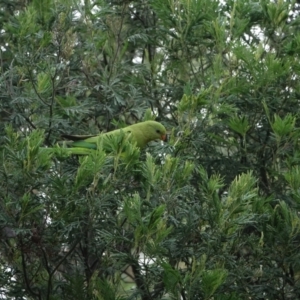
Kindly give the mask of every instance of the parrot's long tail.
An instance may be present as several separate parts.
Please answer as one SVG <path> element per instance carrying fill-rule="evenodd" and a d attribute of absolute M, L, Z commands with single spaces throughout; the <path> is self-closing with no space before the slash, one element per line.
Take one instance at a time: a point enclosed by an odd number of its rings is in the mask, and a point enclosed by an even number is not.
<path fill-rule="evenodd" d="M 72 148 L 60 147 L 49 148 L 41 147 L 40 150 L 41 151 L 51 154 L 54 154 L 60 156 L 79 155 L 87 155 L 91 154 L 91 153 L 96 150 L 91 149 L 76 147 Z"/>

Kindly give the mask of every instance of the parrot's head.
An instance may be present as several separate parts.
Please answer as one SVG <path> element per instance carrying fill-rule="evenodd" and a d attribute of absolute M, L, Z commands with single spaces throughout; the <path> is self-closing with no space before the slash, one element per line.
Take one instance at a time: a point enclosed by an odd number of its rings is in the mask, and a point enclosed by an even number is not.
<path fill-rule="evenodd" d="M 159 139 L 165 141 L 166 139 L 166 129 L 161 123 L 154 121 L 147 121 L 145 122 L 148 129 L 147 130 L 151 139 L 151 140 L 155 140 Z"/>

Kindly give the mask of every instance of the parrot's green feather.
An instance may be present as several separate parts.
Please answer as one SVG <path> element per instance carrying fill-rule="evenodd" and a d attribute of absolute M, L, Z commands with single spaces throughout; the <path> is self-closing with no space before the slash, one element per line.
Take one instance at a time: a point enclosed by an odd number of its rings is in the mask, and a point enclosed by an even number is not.
<path fill-rule="evenodd" d="M 155 121 L 145 121 L 120 129 L 112 131 L 107 133 L 103 133 L 95 136 L 79 136 L 66 135 L 64 136 L 74 140 L 70 145 L 71 148 L 64 148 L 67 154 L 84 155 L 90 154 L 93 149 L 97 149 L 97 145 L 102 144 L 104 149 L 108 148 L 110 137 L 114 136 L 116 137 L 120 137 L 120 139 L 127 138 L 134 143 L 136 143 L 136 147 L 142 148 L 146 146 L 148 142 L 155 140 L 165 140 L 166 134 L 166 129 L 162 124 Z M 55 148 L 45 148 L 49 151 Z"/>
<path fill-rule="evenodd" d="M 90 143 L 85 141 L 76 141 L 72 143 L 72 147 L 78 147 L 92 149 L 97 149 L 97 145 L 95 144 Z"/>

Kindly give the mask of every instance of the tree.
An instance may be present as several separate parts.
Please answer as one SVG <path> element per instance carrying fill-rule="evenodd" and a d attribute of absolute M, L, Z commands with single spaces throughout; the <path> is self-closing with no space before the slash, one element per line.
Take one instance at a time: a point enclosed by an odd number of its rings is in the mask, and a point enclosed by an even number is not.
<path fill-rule="evenodd" d="M 197 0 L 165 1 L 87 1 L 34 0 L 30 1 L 4 1 L 0 4 L 1 44 L 1 88 L 0 223 L 0 296 L 14 299 L 291 299 L 299 298 L 299 186 L 299 50 L 299 4 L 291 1 L 227 1 L 224 5 L 218 1 Z M 130 144 L 112 138 L 112 153 L 107 153 L 99 149 L 89 156 L 70 157 L 59 151 L 53 155 L 40 151 L 40 147 L 56 145 L 62 133 L 93 134 L 154 117 L 170 129 L 170 141 L 164 145 L 155 142 L 143 151 Z"/>

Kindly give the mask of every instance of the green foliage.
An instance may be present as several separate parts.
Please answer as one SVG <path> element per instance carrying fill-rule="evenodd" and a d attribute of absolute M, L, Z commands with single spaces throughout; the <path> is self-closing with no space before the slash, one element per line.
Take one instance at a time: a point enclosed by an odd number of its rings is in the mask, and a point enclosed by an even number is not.
<path fill-rule="evenodd" d="M 232 117 L 229 121 L 229 126 L 230 128 L 244 137 L 249 129 L 250 129 L 249 126 L 248 120 L 244 117 L 240 118 L 236 116 L 237 117 Z"/>
<path fill-rule="evenodd" d="M 176 294 L 176 285 L 180 283 L 180 279 L 181 279 L 180 273 L 177 269 L 173 269 L 172 266 L 167 263 L 162 263 L 162 268 L 163 266 L 164 272 L 163 281 L 166 287 L 167 291 L 170 291 Z"/>
<path fill-rule="evenodd" d="M 9 1 L 0 2 L 1 45 L 0 60 L 0 298 L 19 299 L 209 299 L 226 300 L 255 299 L 300 299 L 300 256 L 298 247 L 300 236 L 300 210 L 299 87 L 299 5 L 297 1 L 241 0 L 221 2 L 208 0 L 90 1 L 57 0 Z M 140 150 L 123 136 L 111 136 L 105 150 L 100 139 L 96 148 L 76 156 L 59 143 L 62 134 L 97 134 L 126 126 L 143 120 L 156 120 L 165 124 L 169 134 L 168 143 L 150 143 L 146 149 Z"/>
<path fill-rule="evenodd" d="M 217 289 L 225 280 L 227 275 L 225 270 L 221 269 L 217 269 L 213 270 L 207 271 L 203 274 L 203 281 L 204 299 L 208 299 L 214 294 Z"/>

